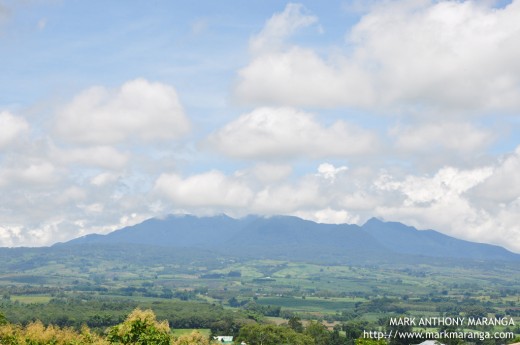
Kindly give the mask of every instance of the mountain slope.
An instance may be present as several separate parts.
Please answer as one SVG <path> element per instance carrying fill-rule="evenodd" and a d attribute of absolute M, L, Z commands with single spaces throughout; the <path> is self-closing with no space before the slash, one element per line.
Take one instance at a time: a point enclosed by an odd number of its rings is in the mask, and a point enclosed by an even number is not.
<path fill-rule="evenodd" d="M 403 254 L 408 254 L 435 257 L 444 257 L 483 260 L 518 260 L 520 255 L 510 252 L 501 247 L 493 245 L 471 242 L 454 238 L 440 233 L 434 230 L 422 230 L 420 231 L 413 227 L 407 226 L 398 222 L 384 222 L 373 217 L 363 225 L 361 228 L 376 239 L 389 250 L 397 251 Z"/>
<path fill-rule="evenodd" d="M 343 224 L 323 224 L 288 216 L 276 216 L 268 218 L 256 216 L 250 216 L 240 219 L 234 219 L 223 215 L 211 217 L 171 216 L 164 219 L 150 219 L 142 223 L 115 231 L 106 235 L 89 235 L 68 242 L 64 245 L 100 244 L 130 244 L 147 245 L 177 248 L 194 248 L 253 258 L 274 258 L 292 260 L 309 260 L 334 263 L 339 262 L 357 262 L 392 261 L 411 262 L 412 258 L 447 258 L 452 259 L 520 261 L 520 255 L 512 253 L 501 247 L 459 240 L 431 230 L 420 230 L 395 222 L 384 222 L 373 218 L 362 226 Z"/>

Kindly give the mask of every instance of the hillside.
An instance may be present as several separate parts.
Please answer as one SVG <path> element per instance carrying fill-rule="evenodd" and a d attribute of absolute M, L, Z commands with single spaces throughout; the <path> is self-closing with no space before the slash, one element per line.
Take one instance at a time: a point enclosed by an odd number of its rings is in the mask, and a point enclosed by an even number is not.
<path fill-rule="evenodd" d="M 267 218 L 256 216 L 234 219 L 224 215 L 209 217 L 197 217 L 189 215 L 172 216 L 162 219 L 150 219 L 139 224 L 121 229 L 105 235 L 88 235 L 59 245 L 66 246 L 92 244 L 105 245 L 126 244 L 175 248 L 190 248 L 208 250 L 242 257 L 257 258 L 275 258 L 289 260 L 306 260 L 335 263 L 346 262 L 364 262 L 383 261 L 410 262 L 412 256 L 414 260 L 449 259 L 461 259 L 491 261 L 520 261 L 520 255 L 508 251 L 501 247 L 456 239 L 433 230 L 419 230 L 397 222 L 385 222 L 372 218 L 361 226 L 345 224 L 322 224 L 289 216 L 276 216 Z"/>

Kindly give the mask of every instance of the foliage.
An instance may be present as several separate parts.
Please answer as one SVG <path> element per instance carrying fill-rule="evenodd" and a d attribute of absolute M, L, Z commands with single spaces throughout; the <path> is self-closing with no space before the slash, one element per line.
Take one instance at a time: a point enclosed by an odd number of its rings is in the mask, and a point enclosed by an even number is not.
<path fill-rule="evenodd" d="M 314 340 L 314 344 L 317 345 L 328 345 L 330 341 L 330 334 L 326 328 L 323 324 L 315 321 L 311 321 L 307 326 L 304 332 L 304 334 L 305 334 L 309 336 Z"/>
<path fill-rule="evenodd" d="M 167 321 L 158 322 L 154 313 L 150 310 L 142 310 L 137 308 L 130 314 L 122 324 L 112 327 L 108 333 L 107 340 L 113 343 L 122 344 L 151 345 L 169 345 L 170 341 L 170 329 Z"/>
<path fill-rule="evenodd" d="M 196 331 L 182 335 L 175 339 L 172 339 L 169 327 L 166 321 L 158 322 L 154 313 L 150 310 L 135 309 L 126 319 L 123 323 L 113 327 L 108 331 L 108 335 L 104 338 L 91 332 L 89 328 L 84 325 L 79 332 L 71 328 L 62 328 L 53 325 L 45 326 L 39 321 L 33 322 L 24 327 L 20 325 L 6 324 L 0 325 L 0 344 L 5 345 L 103 345 L 116 344 L 149 345 L 210 345 L 209 338 Z"/>
<path fill-rule="evenodd" d="M 355 340 L 355 345 L 388 345 L 387 341 L 383 339 L 376 340 L 376 339 L 363 338 L 359 338 Z"/>
<path fill-rule="evenodd" d="M 7 345 L 46 345 L 50 344 L 55 345 L 109 345 L 107 341 L 91 332 L 87 327 L 83 327 L 80 333 L 77 332 L 70 328 L 62 328 L 51 325 L 45 327 L 39 320 L 24 327 L 17 325 L 7 324 L 0 326 L 0 344 Z"/>
<path fill-rule="evenodd" d="M 288 326 L 295 331 L 299 333 L 302 333 L 304 329 L 303 325 L 301 321 L 301 318 L 297 316 L 292 316 L 288 321 Z"/>
<path fill-rule="evenodd" d="M 210 343 L 209 339 L 200 333 L 195 331 L 191 333 L 183 335 L 179 337 L 173 341 L 173 345 L 210 345 Z"/>
<path fill-rule="evenodd" d="M 0 315 L 0 325 L 4 325 L 7 324 L 7 320 L 3 314 L 1 312 Z"/>
<path fill-rule="evenodd" d="M 267 324 L 250 324 L 242 327 L 236 340 L 237 343 L 244 341 L 249 345 L 281 345 L 285 344 L 298 345 L 313 345 L 314 343 L 313 339 L 311 336 L 299 333 L 290 328 L 286 327 Z"/>
<path fill-rule="evenodd" d="M 202 302 L 171 300 L 153 300 L 137 301 L 126 298 L 100 297 L 85 295 L 79 295 L 75 298 L 54 298 L 48 303 L 32 303 L 26 304 L 9 301 L 0 301 L 0 307 L 9 322 L 24 324 L 40 319 L 44 324 L 54 324 L 63 327 L 73 327 L 79 330 L 83 323 L 96 330 L 103 331 L 107 328 L 121 323 L 130 312 L 136 308 L 147 309 L 153 309 L 159 319 L 167 320 L 172 328 L 210 328 L 219 329 L 223 326 L 221 319 L 229 320 L 229 324 L 242 324 L 248 318 L 244 313 L 225 310 L 220 306 Z"/>

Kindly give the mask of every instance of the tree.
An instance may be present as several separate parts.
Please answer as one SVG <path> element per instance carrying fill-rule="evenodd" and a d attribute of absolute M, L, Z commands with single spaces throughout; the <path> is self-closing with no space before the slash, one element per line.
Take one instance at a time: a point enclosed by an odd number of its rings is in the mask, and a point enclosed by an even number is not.
<path fill-rule="evenodd" d="M 344 324 L 343 325 L 343 330 L 345 331 L 347 342 L 347 344 L 352 345 L 354 345 L 355 341 L 363 334 L 363 329 L 364 331 L 367 327 L 367 323 L 362 321 L 350 321 Z"/>
<path fill-rule="evenodd" d="M 150 310 L 142 310 L 138 308 L 131 312 L 122 324 L 112 327 L 109 331 L 107 338 L 110 342 L 120 344 L 145 345 L 170 345 L 170 330 L 167 321 L 158 322 L 154 313 Z"/>
<path fill-rule="evenodd" d="M 175 340 L 173 341 L 173 345 L 210 345 L 209 339 L 200 333 L 196 331 L 192 332 L 193 333 L 183 335 L 179 337 Z"/>
<path fill-rule="evenodd" d="M 342 345 L 346 343 L 346 338 L 340 335 L 341 328 L 342 327 L 338 324 L 334 326 L 333 329 L 332 333 L 330 335 L 329 345 Z"/>
<path fill-rule="evenodd" d="M 312 337 L 297 332 L 290 328 L 286 327 L 268 324 L 249 324 L 242 327 L 236 340 L 236 343 L 245 342 L 249 345 L 282 345 L 286 344 L 295 345 L 315 345 Z"/>
<path fill-rule="evenodd" d="M 288 320 L 288 324 L 290 328 L 299 333 L 302 333 L 304 329 L 303 325 L 301 321 L 301 318 L 297 316 L 293 316 Z"/>
<path fill-rule="evenodd" d="M 4 325 L 8 323 L 7 320 L 4 315 L 0 312 L 0 325 Z"/>
<path fill-rule="evenodd" d="M 306 328 L 304 332 L 304 334 L 305 334 L 313 338 L 314 342 L 315 345 L 327 345 L 329 342 L 330 338 L 330 334 L 327 329 L 322 323 L 314 321 L 311 321 Z"/>

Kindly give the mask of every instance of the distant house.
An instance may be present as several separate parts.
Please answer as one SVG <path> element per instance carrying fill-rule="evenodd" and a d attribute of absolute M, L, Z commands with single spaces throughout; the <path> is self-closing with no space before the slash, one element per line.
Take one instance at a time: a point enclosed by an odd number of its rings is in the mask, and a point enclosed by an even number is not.
<path fill-rule="evenodd" d="M 218 341 L 219 342 L 223 344 L 233 344 L 233 336 L 214 336 L 213 339 Z"/>

